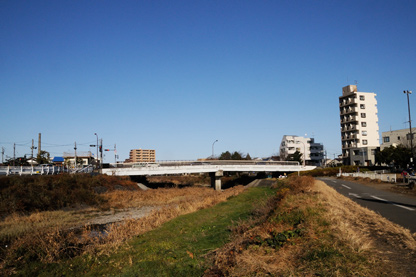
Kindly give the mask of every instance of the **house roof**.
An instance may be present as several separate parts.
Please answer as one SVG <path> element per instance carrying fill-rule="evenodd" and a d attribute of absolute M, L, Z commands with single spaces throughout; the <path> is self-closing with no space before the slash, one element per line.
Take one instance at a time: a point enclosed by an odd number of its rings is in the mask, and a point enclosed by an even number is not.
<path fill-rule="evenodd" d="M 54 157 L 52 161 L 53 162 L 64 162 L 64 158 L 62 157 Z"/>

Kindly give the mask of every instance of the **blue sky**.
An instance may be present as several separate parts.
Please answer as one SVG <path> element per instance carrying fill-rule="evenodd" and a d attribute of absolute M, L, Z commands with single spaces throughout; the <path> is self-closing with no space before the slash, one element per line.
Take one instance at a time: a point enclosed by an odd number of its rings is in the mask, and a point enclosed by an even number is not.
<path fill-rule="evenodd" d="M 357 82 L 359 91 L 377 93 L 380 132 L 408 127 L 407 100 L 403 90 L 415 90 L 411 97 L 412 116 L 416 119 L 416 1 L 119 1 L 0 1 L 0 94 L 1 98 L 0 145 L 8 156 L 13 156 L 13 143 L 17 143 L 16 156 L 30 153 L 31 139 L 37 144 L 38 133 L 42 133 L 42 148 L 57 157 L 72 150 L 75 141 L 79 151 L 96 151 L 88 145 L 96 143 L 96 132 L 102 138 L 105 148 L 113 148 L 115 143 L 121 160 L 127 159 L 130 148 L 156 149 L 157 160 L 181 160 L 203 158 L 211 155 L 213 143 L 216 139 L 215 155 L 227 150 L 248 153 L 253 157 L 266 157 L 277 153 L 283 135 L 306 135 L 325 145 L 329 158 L 341 152 L 338 100 L 343 86 Z M 107 152 L 105 161 L 114 162 L 113 152 Z"/>

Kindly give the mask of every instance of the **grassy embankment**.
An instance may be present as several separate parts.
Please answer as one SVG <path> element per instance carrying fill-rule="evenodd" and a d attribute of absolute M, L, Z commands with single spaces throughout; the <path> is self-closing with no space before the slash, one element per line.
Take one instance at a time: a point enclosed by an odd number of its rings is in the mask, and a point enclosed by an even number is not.
<path fill-rule="evenodd" d="M 132 220 L 122 224 L 122 228 L 114 226 L 114 234 L 109 233 L 109 237 L 116 237 L 120 240 L 105 239 L 99 244 L 70 255 L 58 255 L 51 259 L 47 259 L 47 255 L 28 256 L 15 249 L 14 257 L 21 260 L 16 263 L 3 264 L 3 270 L 24 275 L 87 275 L 188 276 L 207 276 L 296 275 L 300 276 L 323 275 L 347 276 L 351 275 L 370 276 L 397 273 L 390 263 L 377 257 L 370 239 L 360 232 L 364 225 L 348 225 L 347 216 L 359 223 L 353 205 L 346 210 L 344 206 L 352 204 L 327 193 L 325 186 L 317 187 L 314 179 L 310 177 L 292 177 L 282 182 L 277 182 L 275 188 L 251 188 L 240 194 L 233 192 L 233 197 L 210 208 L 200 210 L 202 206 L 186 209 L 188 214 L 180 216 L 177 212 L 165 220 L 159 220 L 161 214 L 157 213 L 144 219 L 154 223 L 147 225 L 141 220 Z M 173 193 L 174 197 L 169 198 L 176 204 L 161 212 L 166 213 L 181 206 L 195 206 L 195 202 L 177 202 L 173 199 L 196 198 L 196 191 L 186 196 L 177 189 L 164 190 L 163 194 Z M 137 204 L 136 199 L 117 191 L 112 197 L 122 203 Z M 414 238 L 408 237 L 408 247 L 414 247 Z M 152 198 L 152 194 L 148 194 L 141 199 Z M 142 228 L 142 223 L 148 227 Z M 208 189 L 204 193 L 213 191 Z M 139 225 L 141 232 L 137 231 Z"/>
<path fill-rule="evenodd" d="M 0 225 L 0 272 L 8 274 L 16 273 L 33 275 L 42 272 L 51 264 L 63 262 L 68 259 L 87 254 L 101 256 L 116 250 L 125 240 L 151 230 L 180 215 L 189 213 L 209 207 L 243 191 L 243 187 L 239 186 L 221 193 L 206 187 L 188 187 L 181 189 L 162 189 L 143 191 L 138 189 L 136 184 L 127 180 L 109 176 L 69 175 L 57 176 L 16 177 L 8 178 L 0 178 L 0 198 L 1 202 L 0 211 L 1 218 Z M 140 207 L 154 207 L 153 211 L 138 219 L 130 219 L 105 226 L 104 235 L 97 235 L 97 231 L 91 228 L 90 223 L 103 214 L 111 214 L 115 217 L 124 211 L 134 214 L 140 212 Z"/>

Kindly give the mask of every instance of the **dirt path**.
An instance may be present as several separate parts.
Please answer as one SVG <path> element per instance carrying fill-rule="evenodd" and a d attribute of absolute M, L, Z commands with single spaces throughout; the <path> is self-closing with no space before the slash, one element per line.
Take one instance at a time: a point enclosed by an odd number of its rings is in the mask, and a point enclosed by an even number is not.
<path fill-rule="evenodd" d="M 146 207 L 135 208 L 131 208 L 120 211 L 112 211 L 106 212 L 96 217 L 92 218 L 88 221 L 87 220 L 86 224 L 91 225 L 103 225 L 111 223 L 114 223 L 126 220 L 132 219 L 136 219 L 144 217 L 150 214 L 153 210 L 158 209 L 160 208 L 158 207 L 144 206 Z"/>

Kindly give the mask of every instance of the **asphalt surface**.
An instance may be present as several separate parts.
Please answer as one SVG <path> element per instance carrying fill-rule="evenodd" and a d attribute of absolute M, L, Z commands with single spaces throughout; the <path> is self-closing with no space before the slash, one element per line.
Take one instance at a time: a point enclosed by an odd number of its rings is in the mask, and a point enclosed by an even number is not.
<path fill-rule="evenodd" d="M 334 178 L 326 178 L 317 178 L 336 190 L 338 192 L 347 197 L 348 197 L 362 206 L 372 210 L 378 213 L 389 220 L 402 226 L 408 229 L 412 232 L 416 232 L 416 198 L 410 197 L 395 193 L 381 190 L 356 183 Z"/>

